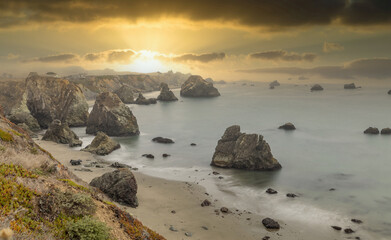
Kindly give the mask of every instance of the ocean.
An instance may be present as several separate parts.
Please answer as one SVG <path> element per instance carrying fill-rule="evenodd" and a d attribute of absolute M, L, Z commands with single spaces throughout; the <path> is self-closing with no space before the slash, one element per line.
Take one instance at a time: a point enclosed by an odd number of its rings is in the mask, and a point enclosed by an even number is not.
<path fill-rule="evenodd" d="M 138 137 L 114 138 L 121 143 L 121 148 L 103 159 L 129 164 L 147 174 L 163 178 L 197 183 L 205 187 L 208 192 L 229 206 L 249 211 L 301 226 L 313 226 L 327 234 L 332 231 L 329 225 L 338 225 L 342 227 L 351 227 L 367 239 L 391 239 L 391 136 L 372 136 L 363 134 L 364 130 L 370 126 L 381 128 L 391 127 L 391 96 L 387 94 L 388 89 L 377 87 L 368 87 L 352 90 L 343 90 L 343 84 L 324 84 L 324 92 L 310 92 L 310 86 L 304 85 L 283 84 L 270 91 L 267 83 L 248 83 L 244 86 L 240 82 L 216 85 L 221 93 L 220 97 L 207 99 L 181 98 L 178 89 L 173 90 L 179 101 L 145 106 L 137 105 L 128 105 L 137 119 L 141 133 Z M 227 127 L 240 124 L 242 132 L 262 134 L 271 147 L 274 156 L 281 164 L 283 169 L 273 172 L 261 172 L 216 168 L 210 166 L 215 147 Z M 83 141 L 83 148 L 92 141 L 93 137 L 85 134 L 85 128 L 73 128 Z M 175 144 L 161 144 L 152 142 L 151 139 L 158 136 L 174 139 Z M 292 122 L 298 130 L 288 132 L 277 128 L 287 122 Z M 276 195 L 269 195 L 264 192 L 269 186 L 280 192 Z M 300 196 L 294 199 L 286 198 L 285 193 L 294 193 Z M 153 160 L 142 157 L 146 152 L 156 155 Z M 361 219 L 364 223 L 360 225 L 350 222 L 351 218 Z M 158 92 L 146 93 L 145 97 L 156 97 Z M 211 171 L 218 171 L 222 175 L 214 176 Z M 167 158 L 162 157 L 163 152 L 172 155 Z M 194 142 L 198 146 L 189 146 Z M 328 190 L 335 187 L 335 191 Z"/>

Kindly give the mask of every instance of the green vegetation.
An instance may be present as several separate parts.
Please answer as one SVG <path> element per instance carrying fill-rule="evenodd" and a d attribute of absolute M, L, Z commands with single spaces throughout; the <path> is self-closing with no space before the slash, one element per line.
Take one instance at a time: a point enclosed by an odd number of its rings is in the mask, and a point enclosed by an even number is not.
<path fill-rule="evenodd" d="M 77 189 L 81 190 L 85 192 L 89 192 L 91 191 L 87 188 L 83 186 L 76 183 L 69 179 L 59 179 L 57 180 L 62 181 L 68 183 L 68 185 L 69 185 Z"/>
<path fill-rule="evenodd" d="M 73 193 L 68 192 L 64 193 L 60 193 L 58 194 L 59 202 L 60 206 L 64 212 L 65 213 L 70 216 L 75 217 L 82 217 L 86 215 L 92 215 L 94 214 L 96 210 L 96 206 L 94 202 L 91 197 L 85 194 L 79 193 Z"/>
<path fill-rule="evenodd" d="M 68 223 L 66 227 L 66 232 L 70 239 L 87 240 L 93 239 L 96 240 L 105 240 L 109 239 L 109 230 L 104 223 L 103 223 L 92 218 L 88 216 L 86 216 L 80 219 L 80 220 Z"/>
<path fill-rule="evenodd" d="M 21 133 L 12 129 L 10 129 L 11 132 L 18 136 L 23 137 L 25 136 Z"/>
<path fill-rule="evenodd" d="M 0 139 L 5 142 L 12 142 L 14 140 L 12 135 L 9 133 L 0 129 Z"/>
<path fill-rule="evenodd" d="M 0 176 L 5 177 L 13 177 L 32 178 L 37 178 L 38 176 L 30 171 L 29 171 L 18 165 L 10 164 L 6 164 L 2 163 L 1 165 L 0 163 Z"/>

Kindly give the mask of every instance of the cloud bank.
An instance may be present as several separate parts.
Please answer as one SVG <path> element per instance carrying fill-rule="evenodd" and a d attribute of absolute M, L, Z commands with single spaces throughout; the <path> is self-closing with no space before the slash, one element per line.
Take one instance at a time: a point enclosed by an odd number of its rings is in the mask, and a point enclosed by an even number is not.
<path fill-rule="evenodd" d="M 342 46 L 342 45 L 338 43 L 324 42 L 323 47 L 323 52 L 327 53 L 330 52 L 336 51 L 340 51 L 344 50 L 344 46 Z"/>
<path fill-rule="evenodd" d="M 304 61 L 313 62 L 317 57 L 317 55 L 313 53 L 305 53 L 301 54 L 292 52 L 288 53 L 287 51 L 281 50 L 275 50 L 273 51 L 268 51 L 249 54 L 250 58 L 257 59 L 267 60 L 278 61 L 286 61 L 290 62 L 295 61 Z"/>

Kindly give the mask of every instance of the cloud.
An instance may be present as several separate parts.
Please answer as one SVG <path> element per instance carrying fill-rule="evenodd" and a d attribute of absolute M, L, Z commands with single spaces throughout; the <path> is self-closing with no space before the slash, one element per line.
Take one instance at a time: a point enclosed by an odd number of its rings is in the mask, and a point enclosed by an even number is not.
<path fill-rule="evenodd" d="M 260 73 L 283 74 L 293 75 L 304 76 L 302 75 L 311 76 L 318 76 L 326 78 L 335 79 L 351 79 L 363 77 L 373 79 L 382 79 L 391 78 L 391 58 L 372 58 L 370 59 L 358 59 L 351 62 L 347 63 L 342 66 L 322 66 L 311 68 L 287 67 L 265 68 L 254 69 L 244 70 L 237 70 L 237 72 L 250 73 Z"/>
<path fill-rule="evenodd" d="M 86 54 L 84 57 L 85 60 L 92 62 L 100 60 L 102 60 L 103 57 L 104 59 L 104 55 L 101 53 L 88 53 L 90 54 Z"/>
<path fill-rule="evenodd" d="M 178 62 L 183 62 L 192 61 L 205 63 L 216 60 L 221 60 L 225 58 L 227 54 L 223 53 L 206 53 L 204 54 L 199 54 L 201 55 L 193 54 L 185 54 L 177 56 L 171 58 L 171 60 Z"/>
<path fill-rule="evenodd" d="M 344 46 L 342 46 L 342 45 L 338 43 L 324 42 L 323 47 L 323 52 L 327 53 L 329 52 L 336 51 L 340 51 L 344 50 Z"/>
<path fill-rule="evenodd" d="M 313 53 L 305 53 L 301 54 L 292 52 L 288 53 L 287 51 L 281 50 L 273 50 L 275 51 L 270 51 L 255 53 L 249 54 L 250 58 L 266 60 L 279 61 L 290 61 L 288 62 L 297 61 L 304 61 L 313 62 L 317 57 L 317 55 Z"/>
<path fill-rule="evenodd" d="M 129 50 L 125 50 L 123 51 L 112 51 L 108 53 L 107 57 L 107 61 L 111 63 L 116 62 L 122 63 L 126 63 L 130 62 L 131 59 L 130 58 L 135 54 L 133 51 Z"/>
<path fill-rule="evenodd" d="M 67 0 L 54 1 L 46 0 L 20 0 L 16 1 L 0 1 L 0 28 L 7 28 L 15 26 L 24 26 L 34 23 L 38 24 L 58 22 L 79 23 L 86 23 L 98 21 L 106 21 L 112 19 L 123 19 L 135 24 L 138 20 L 147 20 L 157 21 L 163 18 L 184 18 L 191 21 L 205 21 L 228 22 L 245 26 L 278 28 L 279 27 L 286 27 L 320 25 L 326 25 L 338 22 L 347 25 L 371 25 L 378 24 L 389 25 L 391 21 L 391 2 L 386 0 L 244 0 L 240 1 L 234 0 L 226 0 L 223 4 L 218 1 L 201 0 L 195 1 L 171 0 L 150 0 L 128 1 L 118 0 L 104 1 L 82 0 L 73 1 Z"/>
<path fill-rule="evenodd" d="M 70 62 L 75 61 L 78 59 L 78 55 L 72 54 L 57 54 L 59 55 L 55 55 L 43 57 L 39 57 L 29 61 L 38 62 L 50 63 L 57 62 Z M 29 62 L 28 60 L 27 62 Z"/>

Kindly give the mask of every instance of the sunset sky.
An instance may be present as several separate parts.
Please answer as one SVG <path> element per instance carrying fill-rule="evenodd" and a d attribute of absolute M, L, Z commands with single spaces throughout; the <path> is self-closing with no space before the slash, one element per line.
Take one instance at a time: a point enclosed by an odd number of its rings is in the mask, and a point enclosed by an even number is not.
<path fill-rule="evenodd" d="M 164 72 L 171 70 L 197 74 L 217 80 L 249 80 L 268 81 L 276 79 L 283 81 L 295 80 L 306 81 L 317 79 L 324 81 L 342 81 L 347 82 L 361 79 L 368 82 L 384 82 L 391 79 L 391 1 L 387 0 L 240 0 L 211 1 L 201 0 L 196 1 L 178 0 L 113 0 L 109 1 L 97 0 L 16 0 L 14 1 L 0 1 L 0 73 L 5 72 L 24 77 L 30 71 L 46 72 L 53 71 L 65 74 L 86 70 L 96 70 L 108 68 L 118 71 L 143 72 Z"/>

